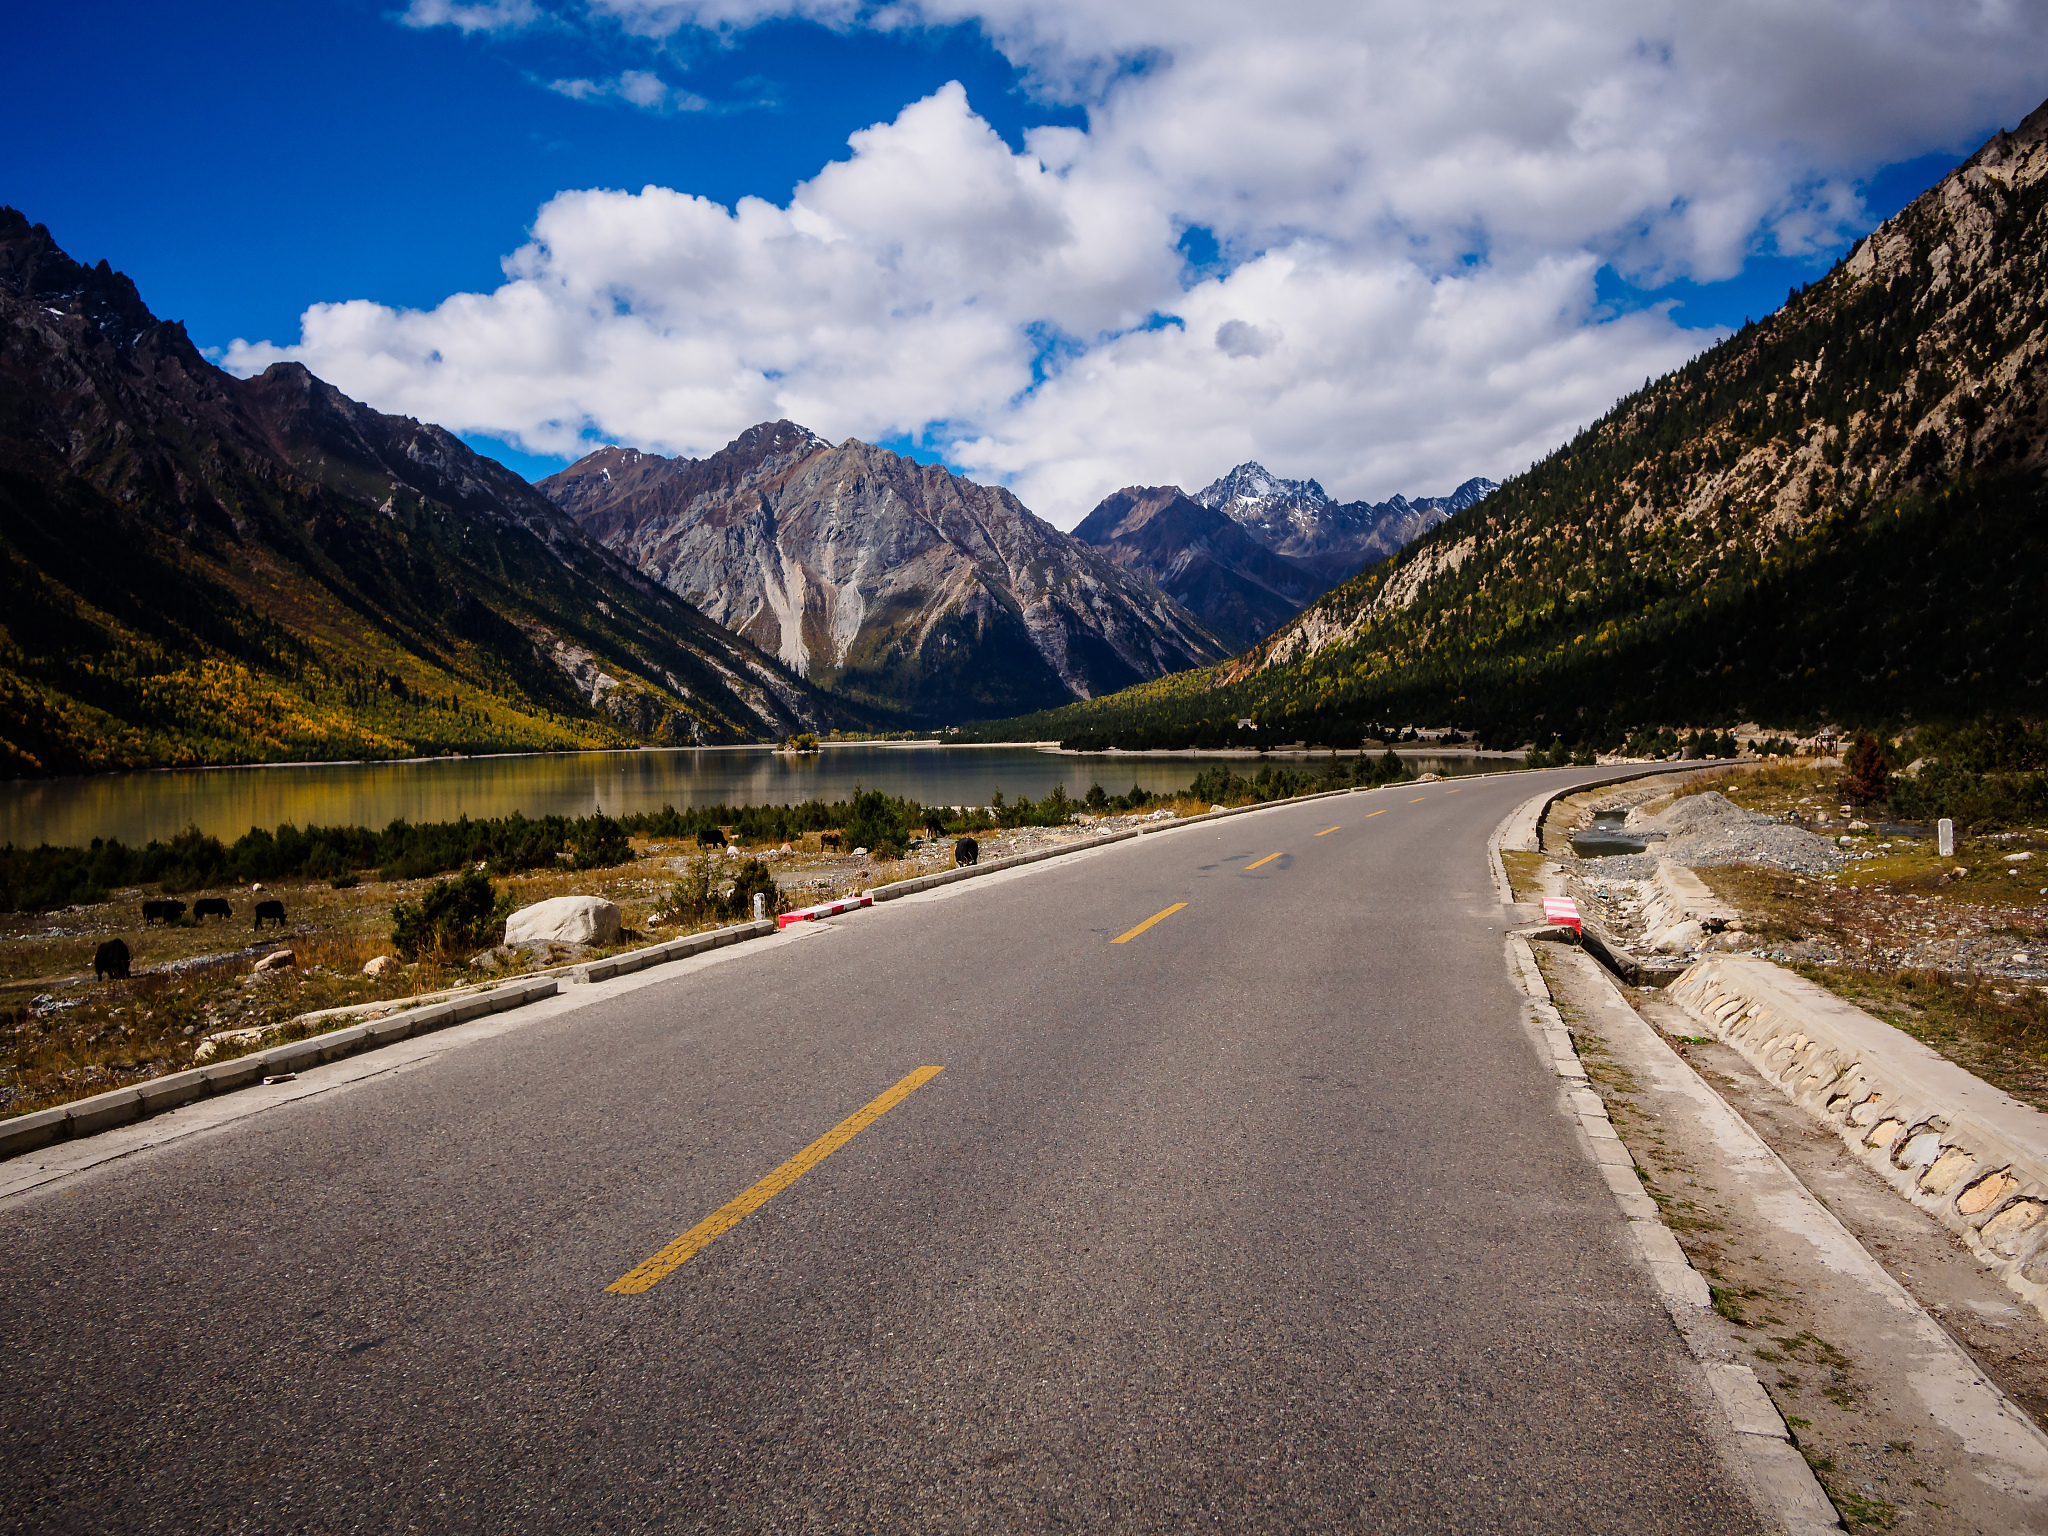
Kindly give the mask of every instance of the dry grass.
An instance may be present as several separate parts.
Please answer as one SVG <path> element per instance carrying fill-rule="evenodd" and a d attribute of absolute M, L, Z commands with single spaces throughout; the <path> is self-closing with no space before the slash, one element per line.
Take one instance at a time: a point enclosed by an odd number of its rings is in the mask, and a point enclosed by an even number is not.
<path fill-rule="evenodd" d="M 1534 851 L 1503 849 L 1501 855 L 1504 869 L 1515 901 L 1522 902 L 1539 900 L 1541 896 L 1540 873 L 1547 860 L 1545 855 Z"/>
<path fill-rule="evenodd" d="M 620 906 L 625 941 L 610 948 L 547 956 L 501 954 L 495 973 L 470 967 L 471 954 L 427 954 L 379 979 L 361 972 L 368 960 L 388 953 L 392 906 L 419 899 L 432 882 L 365 882 L 339 892 L 319 882 L 183 893 L 187 902 L 218 894 L 231 901 L 238 918 L 144 926 L 139 903 L 154 891 L 129 890 L 103 905 L 38 916 L 0 916 L 0 1116 L 24 1113 L 185 1069 L 209 1035 L 261 1028 L 263 1045 L 347 1023 L 345 1015 L 306 1026 L 292 1023 L 305 1014 L 392 1001 L 498 978 L 568 958 L 596 958 L 717 924 L 654 926 L 649 920 L 697 845 L 635 838 L 636 861 L 609 870 L 532 872 L 495 882 L 518 908 L 570 893 L 603 897 Z M 777 846 L 757 845 L 743 852 L 767 859 L 790 907 L 814 904 L 952 866 L 951 839 L 901 860 L 877 862 L 818 849 L 781 855 Z M 1093 836 L 1089 827 L 978 833 L 985 857 Z M 97 945 L 117 936 L 131 947 L 134 980 L 96 982 L 91 969 Z M 256 900 L 282 899 L 291 918 L 285 929 L 256 935 L 245 924 Z M 278 947 L 292 950 L 297 963 L 278 972 L 252 973 L 255 958 Z M 232 956 L 244 947 L 257 950 L 202 971 L 168 972 L 162 967 L 203 956 Z M 1155 804 L 1183 815 L 1210 809 L 1183 797 Z M 253 1045 L 215 1050 L 217 1060 Z"/>

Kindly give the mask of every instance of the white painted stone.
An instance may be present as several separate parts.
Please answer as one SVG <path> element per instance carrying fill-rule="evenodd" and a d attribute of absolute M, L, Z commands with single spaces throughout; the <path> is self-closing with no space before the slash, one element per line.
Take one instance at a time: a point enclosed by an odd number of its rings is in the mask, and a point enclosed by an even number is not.
<path fill-rule="evenodd" d="M 1953 858 L 1955 850 L 1954 821 L 1949 818 L 1941 818 L 1937 824 L 1938 856 L 1942 858 Z"/>
<path fill-rule="evenodd" d="M 618 942 L 621 932 L 620 910 L 614 903 L 594 896 L 564 896 L 547 900 L 513 913 L 506 921 L 505 940 L 506 945 L 553 942 L 568 944 L 608 945 Z"/>

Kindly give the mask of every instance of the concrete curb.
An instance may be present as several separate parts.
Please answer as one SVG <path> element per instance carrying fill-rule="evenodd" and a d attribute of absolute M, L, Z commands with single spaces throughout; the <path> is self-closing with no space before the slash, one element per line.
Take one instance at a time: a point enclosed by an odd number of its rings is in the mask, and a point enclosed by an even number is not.
<path fill-rule="evenodd" d="M 1571 1111 L 1587 1142 L 1593 1160 L 1624 1216 L 1638 1255 L 1726 1419 L 1735 1453 L 1740 1456 L 1753 1490 L 1771 1504 L 1768 1511 L 1790 1536 L 1842 1529 L 1832 1503 L 1792 1441 L 1790 1430 L 1751 1367 L 1703 1358 L 1695 1325 L 1713 1303 L 1708 1282 L 1695 1270 L 1638 1178 L 1633 1157 L 1615 1131 L 1601 1096 L 1593 1089 L 1526 939 L 1516 933 L 1505 941 L 1510 972 L 1527 1001 L 1527 1025 L 1542 1043 L 1554 1072 L 1565 1083 Z"/>
<path fill-rule="evenodd" d="M 2048 1317 L 2048 1116 L 1978 1078 L 1916 1040 L 1794 973 L 1755 957 L 1728 955 L 1698 961 L 1668 991 L 1704 1030 L 1734 1048 L 1783 1093 L 1833 1130 L 1853 1154 L 1900 1195 L 1941 1222 L 2012 1290 Z"/>
<path fill-rule="evenodd" d="M 205 1098 L 232 1092 L 352 1054 L 516 1008 L 557 994 L 560 986 L 555 978 L 512 983 L 493 991 L 392 1014 L 373 1021 L 324 1033 L 0 1122 L 0 1158 L 111 1129 Z"/>
<path fill-rule="evenodd" d="M 742 923 L 681 937 L 575 967 L 571 971 L 572 980 L 587 983 L 599 983 L 752 939 L 771 935 L 777 931 L 776 921 L 770 918 Z"/>
<path fill-rule="evenodd" d="M 0 1122 L 0 1160 L 59 1142 L 95 1135 L 197 1100 L 260 1084 L 269 1078 L 558 995 L 562 983 L 600 983 L 780 931 L 772 917 L 691 935 L 486 990 L 464 993 L 222 1062 L 213 1063 Z M 896 899 L 924 890 L 1203 822 L 1365 791 L 1364 785 L 1188 817 L 895 883 L 865 893 L 874 903 Z M 295 1022 L 359 1011 L 343 1008 L 305 1016 Z"/>
<path fill-rule="evenodd" d="M 77 1139 L 134 1122 L 193 1101 L 253 1086 L 273 1077 L 558 995 L 562 983 L 600 983 L 779 931 L 774 918 L 691 935 L 486 990 L 441 997 L 429 1004 L 377 1016 L 364 1022 L 0 1122 L 0 1160 L 61 1141 Z M 1357 786 L 1167 820 L 1061 846 L 893 883 L 863 893 L 879 904 L 926 890 L 1201 823 L 1389 787 Z M 359 1011 L 343 1008 L 304 1016 L 297 1022 Z M 1460 775 L 1461 780 L 1504 775 Z"/>
<path fill-rule="evenodd" d="M 1502 851 L 1511 846 L 1517 851 L 1541 852 L 1541 831 L 1551 809 L 1563 799 L 1590 789 L 1652 777 L 1657 774 L 1681 771 L 1680 764 L 1665 764 L 1646 768 L 1632 765 L 1628 771 L 1540 793 L 1516 808 L 1496 828 L 1487 845 L 1489 864 L 1502 905 L 1514 906 L 1511 883 L 1506 875 Z M 1482 778 L 1504 775 L 1474 775 L 1459 777 Z"/>

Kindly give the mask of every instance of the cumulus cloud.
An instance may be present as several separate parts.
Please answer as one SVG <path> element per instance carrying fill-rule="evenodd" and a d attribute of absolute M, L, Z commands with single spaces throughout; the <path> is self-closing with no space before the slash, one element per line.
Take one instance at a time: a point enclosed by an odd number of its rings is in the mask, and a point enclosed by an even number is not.
<path fill-rule="evenodd" d="M 705 453 L 755 421 L 784 414 L 832 435 L 923 435 L 963 468 L 1008 479 L 1039 511 L 1069 526 L 1104 492 L 1130 482 L 1197 484 L 1246 456 L 1352 496 L 1439 491 L 1472 473 L 1507 474 L 1707 339 L 1656 308 L 1615 319 L 1594 303 L 1594 274 L 1608 262 L 1641 284 L 1731 276 L 1756 249 L 1824 255 L 1868 223 L 1854 183 L 1876 167 L 2014 120 L 2048 88 L 2048 12 L 1992 0 L 1578 0 L 1574 4 L 1283 0 L 1253 10 L 1225 0 L 910 0 L 880 8 L 831 0 L 587 0 L 583 13 L 650 40 L 797 14 L 838 27 L 979 23 L 1043 94 L 1084 102 L 1088 129 L 1038 129 L 1013 153 L 952 85 L 851 137 L 851 152 L 777 202 L 746 198 L 730 210 L 678 189 L 564 192 L 544 206 L 499 289 L 412 312 L 347 300 L 309 309 L 296 346 L 236 342 L 229 364 L 245 371 L 291 355 L 373 403 L 549 451 L 574 452 L 595 436 L 668 452 Z M 553 87 L 666 111 L 683 103 L 657 75 L 634 72 Z M 1221 260 L 1192 276 L 1178 246 L 1191 226 L 1213 235 Z"/>

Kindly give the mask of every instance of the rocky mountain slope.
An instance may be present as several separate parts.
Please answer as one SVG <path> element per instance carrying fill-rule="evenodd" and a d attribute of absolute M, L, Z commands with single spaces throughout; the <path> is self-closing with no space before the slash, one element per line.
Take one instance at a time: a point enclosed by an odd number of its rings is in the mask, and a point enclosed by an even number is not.
<path fill-rule="evenodd" d="M 1072 533 L 1077 541 L 1100 549 L 1121 568 L 1159 586 L 1234 652 L 1245 649 L 1289 620 L 1328 585 L 1310 565 L 1289 560 L 1221 512 L 1191 500 L 1177 486 L 1125 488 L 1102 501 Z"/>
<path fill-rule="evenodd" d="M 1325 588 L 1342 582 L 1372 564 L 1389 557 L 1450 517 L 1478 503 L 1498 487 L 1493 481 L 1477 477 L 1467 480 L 1448 496 L 1411 499 L 1398 495 L 1383 503 L 1335 503 L 1315 480 L 1289 480 L 1273 475 L 1254 461 L 1240 465 L 1191 497 L 1194 501 L 1225 514 L 1273 551 L 1317 573 Z"/>
<path fill-rule="evenodd" d="M 1237 652 L 1265 638 L 1325 590 L 1389 555 L 1494 489 L 1492 481 L 1470 479 L 1450 497 L 1343 504 L 1332 502 L 1316 482 L 1279 479 L 1255 463 L 1245 463 L 1191 498 L 1177 487 L 1129 487 L 1107 498 L 1073 531 L 1075 539 L 1101 549 L 1125 570 L 1152 581 Z"/>
<path fill-rule="evenodd" d="M 1038 709 L 1099 694 L 1222 656 L 1226 648 L 1155 587 L 1031 514 L 1014 496 L 856 440 L 836 446 L 785 420 L 755 427 L 706 460 L 667 459 L 618 448 L 602 448 L 538 486 L 614 552 L 816 684 L 852 699 L 948 721 Z"/>
<path fill-rule="evenodd" d="M 1255 712 L 1293 734 L 1335 733 L 1343 720 L 1458 724 L 1504 744 L 1539 736 L 1612 743 L 1628 725 L 1961 717 L 2048 707 L 2048 176 L 2048 106 L 2000 134 L 1775 312 L 1617 404 L 1604 418 L 1465 514 L 1328 594 L 1260 646 L 1226 665 L 1015 727 L 1029 734 L 1118 729 Z"/>
<path fill-rule="evenodd" d="M 608 552 L 530 486 L 439 428 L 369 410 L 292 364 L 241 381 L 209 364 L 178 324 L 157 321 L 125 276 L 74 262 L 15 209 L 0 210 L 0 761 L 11 776 L 181 763 L 399 756 L 446 751 L 746 739 L 829 722 L 846 712 Z"/>

